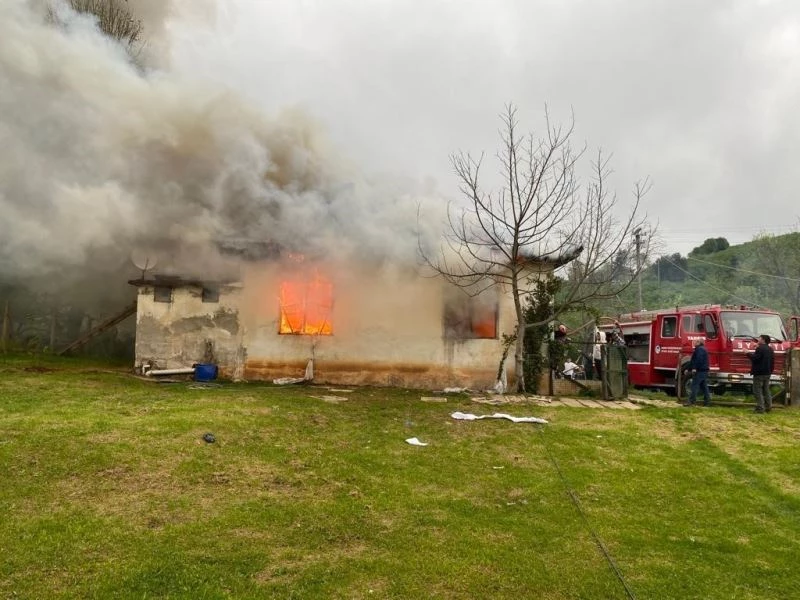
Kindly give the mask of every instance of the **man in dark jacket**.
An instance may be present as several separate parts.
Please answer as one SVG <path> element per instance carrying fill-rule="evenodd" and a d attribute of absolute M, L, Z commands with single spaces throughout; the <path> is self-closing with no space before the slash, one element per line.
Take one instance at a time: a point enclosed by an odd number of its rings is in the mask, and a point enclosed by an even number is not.
<path fill-rule="evenodd" d="M 756 402 L 755 413 L 762 413 L 771 411 L 772 405 L 772 399 L 769 387 L 770 378 L 773 370 L 774 360 L 773 350 L 769 345 L 770 337 L 764 334 L 759 337 L 758 341 L 758 345 L 754 353 L 747 354 L 752 363 L 751 372 L 753 376 L 753 391 Z"/>
<path fill-rule="evenodd" d="M 704 339 L 701 338 L 694 341 L 695 345 L 689 365 L 692 374 L 691 391 L 690 396 L 686 405 L 691 406 L 695 404 L 697 396 L 698 389 L 702 388 L 704 399 L 703 405 L 707 407 L 710 403 L 710 395 L 707 378 L 709 369 L 709 362 L 708 353 L 704 346 Z"/>

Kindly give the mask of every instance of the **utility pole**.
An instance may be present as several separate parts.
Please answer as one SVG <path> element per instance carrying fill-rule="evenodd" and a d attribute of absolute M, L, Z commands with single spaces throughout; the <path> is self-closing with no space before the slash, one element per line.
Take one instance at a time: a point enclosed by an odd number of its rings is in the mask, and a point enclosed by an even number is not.
<path fill-rule="evenodd" d="M 633 233 L 634 233 L 636 252 L 637 275 L 638 287 L 638 299 L 639 311 L 643 310 L 642 291 L 641 268 L 641 241 L 642 233 L 641 228 L 636 228 Z"/>

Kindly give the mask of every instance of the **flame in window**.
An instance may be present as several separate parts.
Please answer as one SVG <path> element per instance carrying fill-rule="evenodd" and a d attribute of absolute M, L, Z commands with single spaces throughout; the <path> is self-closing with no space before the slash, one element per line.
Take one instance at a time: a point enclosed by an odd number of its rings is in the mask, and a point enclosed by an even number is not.
<path fill-rule="evenodd" d="M 317 274 L 312 280 L 288 280 L 280 283 L 280 326 L 279 333 L 284 334 L 311 335 L 332 335 L 332 326 L 331 321 L 333 302 L 333 287 L 331 282 Z"/>
<path fill-rule="evenodd" d="M 452 291 L 446 299 L 444 309 L 444 328 L 446 337 L 454 339 L 497 339 L 498 308 L 497 299 L 493 297 L 470 297 L 458 291 Z"/>
<path fill-rule="evenodd" d="M 491 306 L 489 307 L 480 307 L 474 310 L 471 316 L 471 327 L 474 337 L 479 338 L 488 338 L 492 339 L 497 337 L 497 306 Z"/>

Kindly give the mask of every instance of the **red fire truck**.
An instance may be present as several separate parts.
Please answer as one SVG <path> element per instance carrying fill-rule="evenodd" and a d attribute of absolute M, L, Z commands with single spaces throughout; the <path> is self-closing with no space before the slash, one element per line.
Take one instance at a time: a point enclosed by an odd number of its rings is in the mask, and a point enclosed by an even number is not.
<path fill-rule="evenodd" d="M 682 366 L 690 360 L 694 341 L 699 338 L 704 339 L 710 362 L 709 384 L 716 393 L 722 393 L 728 389 L 750 391 L 752 383 L 751 363 L 746 354 L 754 352 L 759 335 L 769 334 L 775 359 L 772 379 L 776 384 L 782 381 L 787 350 L 792 347 L 800 347 L 800 317 L 791 317 L 786 328 L 780 315 L 772 311 L 742 306 L 698 305 L 620 315 L 617 320 L 627 349 L 629 383 L 635 387 L 662 388 L 687 396 L 688 377 L 681 378 Z M 616 326 L 611 323 L 599 326 L 602 331 L 610 332 Z"/>

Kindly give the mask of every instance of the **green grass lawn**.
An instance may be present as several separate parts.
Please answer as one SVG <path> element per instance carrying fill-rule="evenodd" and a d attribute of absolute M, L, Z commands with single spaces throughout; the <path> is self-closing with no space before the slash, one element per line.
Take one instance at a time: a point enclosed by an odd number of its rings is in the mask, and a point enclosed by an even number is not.
<path fill-rule="evenodd" d="M 760 416 L 738 408 L 647 408 L 637 411 L 515 405 L 496 407 L 474 404 L 465 396 L 449 397 L 446 403 L 421 403 L 419 391 L 364 388 L 346 394 L 318 387 L 231 384 L 197 390 L 190 383 L 160 384 L 137 380 L 123 371 L 83 361 L 0 357 L 0 598 L 445 598 L 481 599 L 666 598 L 789 598 L 797 596 L 800 517 L 800 414 L 785 408 Z M 483 414 L 497 411 L 548 418 L 549 425 L 515 424 L 506 420 L 456 421 L 449 416 L 455 410 Z M 416 448 L 403 442 L 414 435 L 430 445 Z M 214 444 L 201 440 L 206 431 L 217 436 Z"/>

